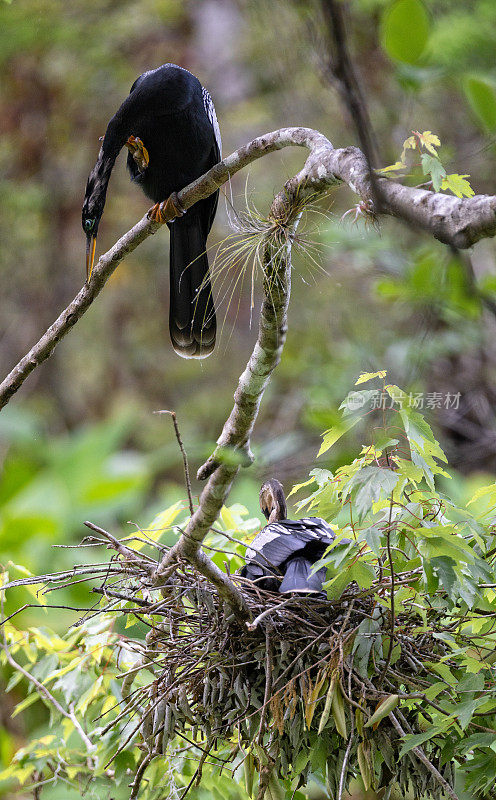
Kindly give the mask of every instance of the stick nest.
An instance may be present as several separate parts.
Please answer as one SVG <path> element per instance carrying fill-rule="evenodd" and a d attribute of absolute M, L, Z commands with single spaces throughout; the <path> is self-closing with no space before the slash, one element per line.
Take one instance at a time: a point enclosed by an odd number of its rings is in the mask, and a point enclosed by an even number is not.
<path fill-rule="evenodd" d="M 182 563 L 160 591 L 162 599 L 135 613 L 150 626 L 142 662 L 154 675 L 154 681 L 129 695 L 129 685 L 122 687 L 128 704 L 113 725 L 126 723 L 138 713 L 144 763 L 166 752 L 176 735 L 196 749 L 200 760 L 195 779 L 199 784 L 204 759 L 215 760 L 224 769 L 244 769 L 247 790 L 252 795 L 254 780 L 258 780 L 257 798 L 270 797 L 279 778 L 291 783 L 291 791 L 306 784 L 312 772 L 321 773 L 332 797 L 340 798 L 352 779 L 360 774 L 366 787 L 384 788 L 384 795 L 438 798 L 451 792 L 454 779 L 452 761 L 444 762 L 440 749 L 431 741 L 428 754 L 418 747 L 400 758 L 403 733 L 421 733 L 430 724 L 425 711 L 395 708 L 403 695 L 429 685 L 425 663 L 447 657 L 443 643 L 428 634 L 415 635 L 419 620 L 414 614 L 397 618 L 394 646 L 389 647 L 389 619 L 376 607 L 370 595 L 352 584 L 336 602 L 306 596 L 289 598 L 255 589 L 249 581 L 236 577 L 252 613 L 252 624 L 240 622 L 207 582 L 188 565 Z"/>

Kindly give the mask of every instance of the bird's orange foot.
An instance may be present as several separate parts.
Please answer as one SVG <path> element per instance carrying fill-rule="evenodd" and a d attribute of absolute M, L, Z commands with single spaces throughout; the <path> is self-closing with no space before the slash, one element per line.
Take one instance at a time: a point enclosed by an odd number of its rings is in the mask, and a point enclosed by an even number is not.
<path fill-rule="evenodd" d="M 161 224 L 168 222 L 172 222 L 175 218 L 183 216 L 186 212 L 179 200 L 176 192 L 173 192 L 166 200 L 155 204 L 148 212 L 148 218 Z"/>
<path fill-rule="evenodd" d="M 149 162 L 149 155 L 147 150 L 140 138 L 131 135 L 126 142 L 126 146 L 129 150 L 135 162 L 140 173 L 144 173 L 148 166 Z"/>

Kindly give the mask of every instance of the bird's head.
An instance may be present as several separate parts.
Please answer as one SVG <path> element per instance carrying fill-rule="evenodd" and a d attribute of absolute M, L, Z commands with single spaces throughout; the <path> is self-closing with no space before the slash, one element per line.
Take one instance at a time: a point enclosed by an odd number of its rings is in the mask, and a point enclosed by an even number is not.
<path fill-rule="evenodd" d="M 94 170 L 90 175 L 88 179 L 82 213 L 82 226 L 86 236 L 86 269 L 87 283 L 90 280 L 95 257 L 96 241 L 99 224 L 102 216 L 105 203 L 106 186 L 103 186 Z"/>
<path fill-rule="evenodd" d="M 262 484 L 259 497 L 261 510 L 270 523 L 278 520 L 287 519 L 287 507 L 283 488 L 280 482 L 275 479 L 270 479 Z"/>

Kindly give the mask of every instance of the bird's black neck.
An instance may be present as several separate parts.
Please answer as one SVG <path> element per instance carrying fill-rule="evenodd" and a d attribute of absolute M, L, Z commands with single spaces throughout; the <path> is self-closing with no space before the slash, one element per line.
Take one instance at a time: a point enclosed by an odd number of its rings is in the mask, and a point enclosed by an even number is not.
<path fill-rule="evenodd" d="M 87 214 L 94 214 L 98 221 L 103 212 L 109 180 L 116 159 L 116 155 L 106 153 L 103 147 L 100 150 L 97 160 L 88 178 L 85 197 L 85 204 L 83 208 L 83 214 L 86 208 Z"/>
<path fill-rule="evenodd" d="M 107 187 L 110 177 L 113 168 L 117 157 L 117 153 L 105 152 L 103 147 L 101 147 L 98 157 L 92 172 L 96 182 L 103 186 Z"/>
<path fill-rule="evenodd" d="M 115 162 L 120 151 L 125 144 L 129 135 L 128 127 L 118 115 L 114 115 L 107 128 L 98 156 L 96 163 L 91 172 L 88 180 L 86 198 L 91 201 L 96 201 L 103 211 L 107 189 L 110 178 Z"/>

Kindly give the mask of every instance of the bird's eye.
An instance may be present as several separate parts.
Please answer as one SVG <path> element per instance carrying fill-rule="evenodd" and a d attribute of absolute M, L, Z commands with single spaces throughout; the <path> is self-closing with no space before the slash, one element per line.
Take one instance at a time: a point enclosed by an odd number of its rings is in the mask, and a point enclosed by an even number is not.
<path fill-rule="evenodd" d="M 84 222 L 84 229 L 88 232 L 90 232 L 94 226 L 95 222 L 95 219 L 86 219 Z"/>

